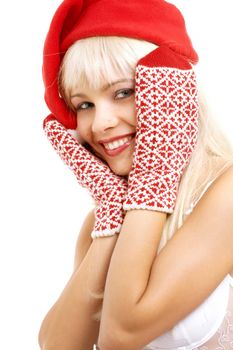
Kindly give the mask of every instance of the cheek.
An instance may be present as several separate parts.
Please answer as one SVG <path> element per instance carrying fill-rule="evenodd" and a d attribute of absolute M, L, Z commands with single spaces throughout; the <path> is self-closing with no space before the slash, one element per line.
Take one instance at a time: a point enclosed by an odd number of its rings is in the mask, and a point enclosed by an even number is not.
<path fill-rule="evenodd" d="M 125 108 L 122 114 L 123 115 L 125 116 L 125 121 L 126 119 L 127 123 L 133 126 L 136 126 L 137 119 L 136 118 L 137 114 L 136 113 L 136 106 L 133 97 L 133 100 L 128 103 L 123 107 Z"/>
<path fill-rule="evenodd" d="M 132 125 L 132 126 L 136 126 L 136 106 L 134 100 L 133 103 L 130 104 L 129 109 L 128 123 Z"/>
<path fill-rule="evenodd" d="M 81 137 L 86 141 L 88 141 L 90 138 L 90 126 L 87 119 L 85 121 L 85 119 L 81 117 L 77 117 L 77 129 Z"/>

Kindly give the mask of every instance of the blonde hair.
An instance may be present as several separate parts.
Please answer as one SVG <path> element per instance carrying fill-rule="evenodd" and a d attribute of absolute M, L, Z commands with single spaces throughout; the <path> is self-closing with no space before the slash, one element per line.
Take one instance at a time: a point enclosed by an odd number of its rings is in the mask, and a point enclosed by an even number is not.
<path fill-rule="evenodd" d="M 135 67 L 139 57 L 141 57 L 158 47 L 155 45 L 141 40 L 122 37 L 92 37 L 77 41 L 76 43 L 71 46 L 64 57 L 59 74 L 59 85 L 60 93 L 70 108 L 73 109 L 70 99 L 72 91 L 79 87 L 88 87 L 92 89 L 99 89 L 103 84 L 103 82 L 111 84 L 114 80 L 115 77 L 119 78 L 119 75 L 124 77 L 128 75 L 134 77 Z"/>
<path fill-rule="evenodd" d="M 60 71 L 59 78 L 61 94 L 71 108 L 70 99 L 71 91 L 79 86 L 88 86 L 97 90 L 103 84 L 103 80 L 109 83 L 114 80 L 114 76 L 119 75 L 127 76 L 129 74 L 134 75 L 136 64 L 139 59 L 157 47 L 154 44 L 144 41 L 136 39 L 121 37 L 93 37 L 78 41 L 70 47 L 65 56 Z M 199 88 L 199 102 L 200 106 L 199 117 L 199 131 L 198 142 L 189 164 L 182 177 L 180 184 L 175 208 L 173 213 L 168 215 L 163 231 L 162 237 L 158 251 L 160 251 L 177 230 L 181 227 L 193 206 L 199 199 L 204 190 L 209 183 L 213 181 L 233 164 L 233 146 L 227 138 L 217 121 L 208 108 L 207 103 L 203 94 Z M 94 294 L 90 291 L 90 293 L 100 300 L 103 299 L 104 293 Z M 101 315 L 101 311 L 94 315 L 94 319 L 100 320 Z"/>

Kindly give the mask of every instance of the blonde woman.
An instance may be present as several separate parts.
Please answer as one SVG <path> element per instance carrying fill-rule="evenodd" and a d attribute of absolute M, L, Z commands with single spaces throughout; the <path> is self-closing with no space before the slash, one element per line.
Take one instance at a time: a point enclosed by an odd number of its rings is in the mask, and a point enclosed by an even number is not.
<path fill-rule="evenodd" d="M 163 0 L 148 0 L 145 4 L 138 0 L 125 2 L 101 0 L 84 1 L 65 0 L 56 11 L 45 42 L 43 72 L 46 89 L 45 98 L 51 113 L 44 121 L 44 130 L 53 147 L 74 173 L 79 184 L 87 188 L 95 203 L 95 210 L 90 212 L 85 221 L 78 237 L 73 274 L 61 294 L 44 319 L 39 334 L 40 347 L 44 350 L 89 350 L 96 344 L 102 350 L 203 349 L 229 349 L 233 341 L 233 252 L 233 200 L 229 194 L 233 192 L 233 148 L 208 112 L 204 98 L 198 89 L 194 66 L 198 58 L 187 33 L 182 15 L 176 7 Z"/>

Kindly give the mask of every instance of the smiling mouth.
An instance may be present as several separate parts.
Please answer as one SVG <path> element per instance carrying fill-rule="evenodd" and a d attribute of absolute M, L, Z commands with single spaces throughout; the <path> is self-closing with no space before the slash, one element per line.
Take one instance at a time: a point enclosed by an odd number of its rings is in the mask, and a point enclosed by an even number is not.
<path fill-rule="evenodd" d="M 105 154 L 111 157 L 115 156 L 119 154 L 129 147 L 129 146 L 135 138 L 136 134 L 136 133 L 121 139 L 120 141 L 116 141 L 111 143 L 105 144 L 101 144 L 101 148 L 102 147 Z M 89 144 L 87 143 L 86 143 L 82 146 L 86 146 L 85 147 L 89 152 L 98 157 L 102 160 L 106 162 L 106 159 L 105 159 L 103 154 L 100 153 Z"/>
<path fill-rule="evenodd" d="M 135 137 L 135 135 L 132 135 L 124 138 L 120 141 L 113 142 L 107 145 L 101 145 L 106 155 L 113 157 L 118 155 L 128 148 L 131 144 Z"/>
<path fill-rule="evenodd" d="M 117 149 L 129 142 L 133 139 L 135 135 L 130 135 L 128 136 L 127 136 L 119 140 L 114 141 L 109 143 L 105 143 L 101 145 L 103 146 L 106 150 L 108 150 L 112 151 Z"/>

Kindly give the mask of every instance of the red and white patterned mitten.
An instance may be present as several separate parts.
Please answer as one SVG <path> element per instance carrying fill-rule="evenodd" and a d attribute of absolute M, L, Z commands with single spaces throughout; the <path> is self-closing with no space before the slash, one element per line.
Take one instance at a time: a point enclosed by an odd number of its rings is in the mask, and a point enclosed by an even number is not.
<path fill-rule="evenodd" d="M 58 153 L 61 158 L 70 168 L 74 173 L 80 185 L 88 189 L 97 204 L 97 207 L 95 211 L 95 223 L 93 231 L 91 235 L 92 238 L 111 236 L 117 233 L 119 233 L 124 219 L 125 213 L 123 209 L 123 203 L 125 199 L 127 190 L 127 181 L 121 177 L 114 174 L 109 167 L 91 153 L 74 138 L 71 135 L 61 123 L 59 123 L 52 115 L 44 120 L 44 130 L 55 151 Z"/>
<path fill-rule="evenodd" d="M 191 65 L 187 60 L 166 47 L 161 46 L 147 55 L 138 62 L 136 69 L 136 96 L 137 122 L 135 146 L 132 168 L 128 180 L 128 194 L 123 206 L 124 210 L 137 209 L 145 209 L 172 213 L 175 206 L 179 183 L 182 175 L 189 162 L 197 142 L 198 128 L 198 113 L 199 107 L 198 103 L 196 77 Z"/>

